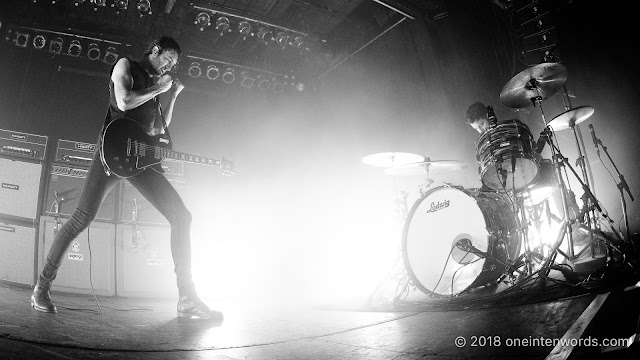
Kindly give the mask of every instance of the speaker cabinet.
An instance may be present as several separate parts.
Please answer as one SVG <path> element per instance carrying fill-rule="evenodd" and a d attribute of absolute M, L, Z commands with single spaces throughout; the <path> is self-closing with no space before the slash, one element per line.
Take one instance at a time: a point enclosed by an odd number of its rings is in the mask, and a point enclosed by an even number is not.
<path fill-rule="evenodd" d="M 116 228 L 117 295 L 131 297 L 174 297 L 178 295 L 170 242 L 170 226 L 122 224 L 118 224 Z"/>
<path fill-rule="evenodd" d="M 126 223 L 133 223 L 134 217 L 137 223 L 148 225 L 168 225 L 168 222 L 161 213 L 142 196 L 128 181 L 124 180 L 121 184 L 120 192 L 121 196 L 120 209 L 120 221 Z M 178 177 L 174 178 L 166 177 L 177 191 L 185 203 L 187 203 L 188 195 L 188 187 L 184 178 Z"/>
<path fill-rule="evenodd" d="M 36 229 L 32 226 L 20 225 L 0 220 L 0 280 L 31 285 L 35 285 L 36 251 Z"/>
<path fill-rule="evenodd" d="M 98 295 L 109 296 L 115 296 L 115 225 L 107 223 L 94 222 L 77 237 L 66 250 L 56 278 L 53 283 L 52 290 L 76 293 L 92 293 L 92 288 Z M 39 244 L 43 251 L 39 253 L 38 265 L 38 271 L 41 271 L 52 244 L 56 227 L 56 218 L 43 215 L 40 219 Z M 59 219 L 62 224 L 68 219 Z"/>
<path fill-rule="evenodd" d="M 0 158 L 0 214 L 5 214 L 17 217 L 31 219 L 36 219 L 38 211 L 38 197 L 39 193 L 42 169 L 42 164 L 8 159 L 4 158 Z"/>
<path fill-rule="evenodd" d="M 56 211 L 56 199 L 57 197 L 58 210 L 59 214 L 69 218 L 79 203 L 80 197 L 86 182 L 87 168 L 78 167 L 74 167 L 64 164 L 54 164 L 50 165 L 49 174 L 49 178 L 46 191 L 44 198 L 43 214 L 53 216 Z M 103 221 L 111 221 L 114 219 L 116 186 L 109 193 L 105 199 L 96 217 L 96 220 Z"/>

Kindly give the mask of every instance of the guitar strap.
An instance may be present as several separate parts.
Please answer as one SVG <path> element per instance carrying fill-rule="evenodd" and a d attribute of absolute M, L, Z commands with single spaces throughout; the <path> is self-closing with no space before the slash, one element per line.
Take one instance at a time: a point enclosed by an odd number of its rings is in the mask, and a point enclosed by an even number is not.
<path fill-rule="evenodd" d="M 171 142 L 171 138 L 169 130 L 167 125 L 165 119 L 160 103 L 158 101 L 158 106 L 159 116 L 161 117 L 164 131 L 167 136 Z"/>

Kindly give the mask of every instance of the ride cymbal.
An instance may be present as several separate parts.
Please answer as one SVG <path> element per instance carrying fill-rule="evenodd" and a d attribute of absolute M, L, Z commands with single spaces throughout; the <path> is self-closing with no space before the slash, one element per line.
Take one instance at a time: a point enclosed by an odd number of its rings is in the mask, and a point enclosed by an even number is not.
<path fill-rule="evenodd" d="M 594 108 L 590 106 L 581 106 L 567 111 L 557 116 L 550 121 L 548 125 L 553 131 L 558 131 L 570 128 L 577 124 L 582 122 L 591 116 L 594 112 Z"/>
<path fill-rule="evenodd" d="M 567 75 L 566 67 L 558 63 L 542 63 L 523 70 L 512 78 L 503 88 L 500 94 L 500 101 L 506 106 L 514 108 L 521 108 L 534 105 L 536 99 L 544 100 L 550 97 L 558 91 L 566 81 Z"/>
<path fill-rule="evenodd" d="M 416 163 L 425 160 L 425 157 L 417 154 L 400 152 L 385 152 L 383 153 L 378 153 L 365 156 L 362 160 L 363 163 L 368 165 L 380 167 L 390 167 L 404 165 L 410 163 Z"/>

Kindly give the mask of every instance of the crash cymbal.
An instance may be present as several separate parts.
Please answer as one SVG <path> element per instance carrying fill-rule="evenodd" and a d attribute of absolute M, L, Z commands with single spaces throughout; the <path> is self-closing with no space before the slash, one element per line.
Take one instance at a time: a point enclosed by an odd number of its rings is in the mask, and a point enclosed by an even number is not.
<path fill-rule="evenodd" d="M 548 126 L 551 127 L 554 131 L 558 131 L 570 128 L 571 127 L 576 124 L 578 124 L 590 117 L 594 112 L 594 108 L 590 106 L 581 106 L 567 111 L 557 116 L 548 123 Z"/>
<path fill-rule="evenodd" d="M 372 154 L 362 158 L 362 163 L 369 165 L 381 167 L 390 167 L 404 165 L 410 163 L 416 163 L 425 160 L 425 157 L 420 155 L 410 153 L 398 152 L 385 152 L 383 153 Z"/>
<path fill-rule="evenodd" d="M 441 174 L 461 170 L 469 166 L 467 162 L 451 160 L 429 161 L 424 161 L 393 167 L 386 170 L 384 174 L 396 176 L 408 176 Z"/>
<path fill-rule="evenodd" d="M 531 67 L 522 71 L 513 77 L 503 88 L 500 94 L 500 101 L 506 106 L 514 108 L 521 108 L 534 105 L 533 101 L 539 96 L 542 101 L 550 97 L 558 91 L 566 81 L 567 75 L 566 67 L 558 63 L 543 63 Z"/>

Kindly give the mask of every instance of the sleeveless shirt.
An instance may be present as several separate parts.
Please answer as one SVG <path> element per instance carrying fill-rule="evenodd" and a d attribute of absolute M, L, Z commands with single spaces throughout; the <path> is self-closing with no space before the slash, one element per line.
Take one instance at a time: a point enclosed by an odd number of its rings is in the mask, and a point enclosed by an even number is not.
<path fill-rule="evenodd" d="M 149 133 L 153 128 L 156 118 L 161 117 L 159 101 L 157 96 L 150 100 L 133 109 L 123 111 L 118 108 L 115 96 L 114 84 L 111 78 L 109 84 L 110 97 L 109 110 L 105 125 L 115 119 L 125 117 L 129 118 L 138 123 L 145 132 Z M 144 69 L 137 62 L 128 58 L 130 63 L 130 71 L 133 83 L 133 90 L 142 90 L 153 85 L 154 81 Z M 115 68 L 115 63 L 110 72 L 110 76 Z"/>

